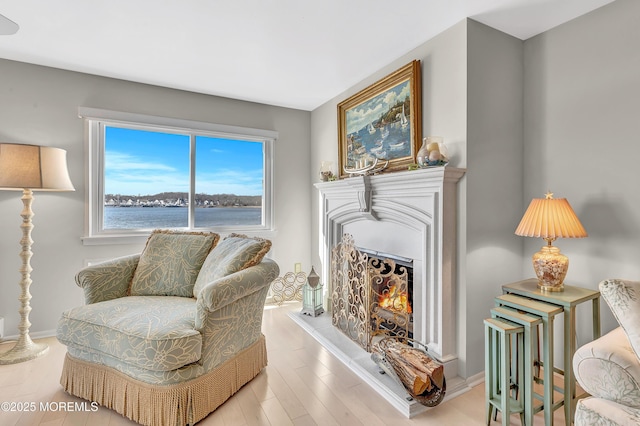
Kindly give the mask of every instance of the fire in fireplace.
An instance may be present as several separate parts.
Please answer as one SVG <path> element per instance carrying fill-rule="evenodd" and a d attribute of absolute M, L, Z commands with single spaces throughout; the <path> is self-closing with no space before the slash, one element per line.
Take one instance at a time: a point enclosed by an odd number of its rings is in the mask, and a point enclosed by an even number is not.
<path fill-rule="evenodd" d="M 396 312 L 412 314 L 412 311 L 409 293 L 398 289 L 396 285 L 391 285 L 378 299 L 378 307 Z"/>
<path fill-rule="evenodd" d="M 402 337 L 413 338 L 413 318 L 412 314 L 413 290 L 413 260 L 390 254 L 359 248 L 359 250 L 368 256 L 368 272 L 370 276 L 369 283 L 372 296 L 371 317 L 372 321 L 373 335 L 383 334 Z"/>

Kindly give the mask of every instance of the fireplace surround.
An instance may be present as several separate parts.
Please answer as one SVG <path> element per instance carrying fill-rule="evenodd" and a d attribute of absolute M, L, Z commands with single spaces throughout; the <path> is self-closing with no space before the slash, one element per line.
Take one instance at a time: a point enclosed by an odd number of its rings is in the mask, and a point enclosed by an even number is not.
<path fill-rule="evenodd" d="M 430 351 L 442 362 L 457 360 L 456 339 L 455 273 L 456 261 L 457 183 L 464 173 L 464 169 L 452 168 L 448 166 L 372 176 L 351 177 L 343 180 L 315 184 L 320 193 L 322 259 L 322 278 L 330 276 L 330 252 L 341 240 L 345 233 L 351 234 L 359 246 L 412 259 L 414 267 L 414 338 L 428 345 Z M 332 291 L 328 289 L 326 296 Z"/>
<path fill-rule="evenodd" d="M 449 396 L 468 389 L 465 381 L 458 376 L 456 296 L 456 232 L 458 216 L 457 203 L 457 185 L 466 170 L 447 166 L 369 176 L 358 176 L 336 181 L 317 183 L 321 223 L 319 237 L 322 281 L 327 284 L 331 275 L 331 251 L 341 240 L 344 234 L 352 235 L 358 246 L 411 259 L 413 266 L 413 338 L 426 345 L 431 355 L 444 364 Z M 327 286 L 325 307 L 331 308 L 330 296 L 333 289 Z M 405 413 L 408 417 L 415 412 L 410 408 Z M 383 395 L 384 390 L 376 389 Z"/>

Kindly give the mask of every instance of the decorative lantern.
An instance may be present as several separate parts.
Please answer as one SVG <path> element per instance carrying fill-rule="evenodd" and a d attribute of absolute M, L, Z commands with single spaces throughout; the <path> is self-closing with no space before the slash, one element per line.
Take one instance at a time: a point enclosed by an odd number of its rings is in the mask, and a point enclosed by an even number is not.
<path fill-rule="evenodd" d="M 312 266 L 310 273 L 308 275 L 306 283 L 303 286 L 303 309 L 300 313 L 315 317 L 323 313 L 324 313 L 322 298 L 322 285 L 319 284 L 319 277 Z"/>

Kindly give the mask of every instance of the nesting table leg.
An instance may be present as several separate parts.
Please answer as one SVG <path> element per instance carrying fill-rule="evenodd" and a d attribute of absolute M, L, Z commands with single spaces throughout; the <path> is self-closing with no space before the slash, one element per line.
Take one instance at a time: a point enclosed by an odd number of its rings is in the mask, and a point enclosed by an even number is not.
<path fill-rule="evenodd" d="M 520 325 L 494 318 L 484 320 L 485 328 L 485 397 L 487 426 L 491 423 L 493 410 L 502 412 L 502 425 L 506 426 L 510 424 L 511 413 L 520 413 L 521 423 L 525 425 L 524 406 L 523 402 L 525 397 L 520 391 L 516 396 L 511 397 L 511 390 L 512 376 L 515 377 L 513 381 L 518 390 L 522 389 L 521 381 L 524 374 L 523 358 L 516 355 L 523 352 L 524 340 L 524 328 Z M 512 358 L 511 347 L 513 342 L 515 346 L 514 358 Z M 514 369 L 512 374 L 512 364 Z"/>
<path fill-rule="evenodd" d="M 553 317 L 543 319 L 543 363 L 544 377 L 543 381 L 544 391 L 543 398 L 545 425 L 549 426 L 553 425 L 554 400 L 553 395 L 553 372 L 554 368 L 553 353 L 554 335 L 553 337 L 554 327 Z"/>

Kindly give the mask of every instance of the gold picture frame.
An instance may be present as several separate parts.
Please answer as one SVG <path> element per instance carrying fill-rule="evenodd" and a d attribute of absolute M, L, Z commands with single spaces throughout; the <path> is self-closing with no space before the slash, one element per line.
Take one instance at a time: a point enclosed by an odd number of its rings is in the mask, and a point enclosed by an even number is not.
<path fill-rule="evenodd" d="M 338 177 L 343 178 L 349 175 L 344 169 L 354 170 L 366 168 L 377 158 L 379 163 L 388 159 L 387 171 L 406 170 L 410 164 L 414 163 L 421 138 L 422 111 L 421 106 L 421 81 L 420 60 L 415 60 L 338 104 L 338 136 L 339 146 Z"/>

